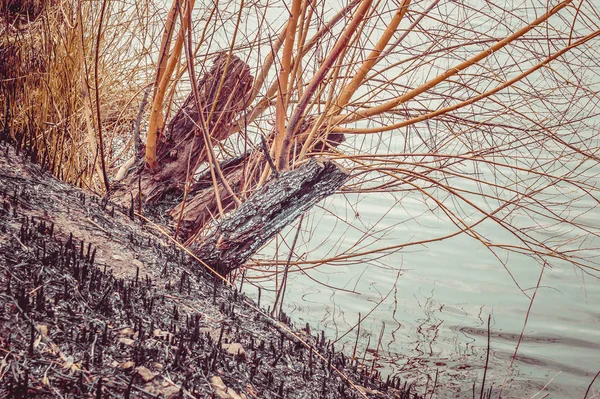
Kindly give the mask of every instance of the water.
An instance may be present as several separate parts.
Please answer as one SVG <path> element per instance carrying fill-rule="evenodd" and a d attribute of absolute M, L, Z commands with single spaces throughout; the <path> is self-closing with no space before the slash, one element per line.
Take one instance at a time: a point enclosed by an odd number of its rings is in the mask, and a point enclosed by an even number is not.
<path fill-rule="evenodd" d="M 310 277 L 300 273 L 294 273 L 288 286 L 284 311 L 289 314 L 301 325 L 306 322 L 326 331 L 331 338 L 337 339 L 356 324 L 359 312 L 363 316 L 376 308 L 362 323 L 360 346 L 363 352 L 370 338 L 370 350 L 375 348 L 383 323 L 385 327 L 377 364 L 386 372 L 400 373 L 423 384 L 438 371 L 440 382 L 461 392 L 470 392 L 473 381 L 482 378 L 487 344 L 487 316 L 491 315 L 491 354 L 488 381 L 497 386 L 508 376 L 506 392 L 509 398 L 531 396 L 551 381 L 546 390 L 555 397 L 580 398 L 600 366 L 600 315 L 597 305 L 600 301 L 600 286 L 596 278 L 588 276 L 579 269 L 563 264 L 545 270 L 534 301 L 514 365 L 509 371 L 509 365 L 523 327 L 530 301 L 517 286 L 508 272 L 489 251 L 469 237 L 463 235 L 422 248 L 398 252 L 386 258 L 383 264 L 331 266 L 326 265 L 306 272 Z M 541 269 L 538 263 L 524 256 L 509 254 L 505 259 L 507 268 L 526 293 L 533 294 Z M 313 237 L 315 242 L 335 242 L 335 219 L 330 213 L 320 210 L 310 217 L 319 221 Z M 365 199 L 357 208 L 362 220 L 378 220 L 388 204 L 380 197 L 375 200 Z M 418 201 L 406 203 L 402 207 L 394 206 L 384 219 L 390 224 L 406 218 L 405 212 L 422 213 Z M 426 213 L 418 219 L 420 227 L 426 234 L 435 235 L 448 226 L 434 215 Z M 388 236 L 398 239 L 416 234 L 405 222 L 395 226 Z M 345 207 L 340 197 L 326 202 L 324 209 L 337 209 Z M 356 329 L 341 340 L 351 352 L 356 334 Z M 310 256 L 315 259 L 328 256 L 328 246 L 324 245 Z M 333 289 L 317 284 L 314 279 L 332 286 L 354 290 L 360 295 Z M 368 352 L 366 361 L 369 365 L 374 353 Z M 600 217 L 597 209 L 591 217 Z M 354 238 L 342 233 L 349 241 Z"/>
<path fill-rule="evenodd" d="M 439 200 L 468 223 L 477 223 L 483 216 L 474 206 L 491 213 L 518 193 L 518 204 L 509 204 L 496 215 L 500 222 L 485 220 L 475 226 L 482 241 L 509 246 L 525 245 L 500 224 L 505 220 L 522 232 L 557 250 L 580 250 L 589 265 L 600 259 L 598 234 L 600 215 L 595 188 L 600 182 L 600 169 L 595 161 L 588 161 L 548 135 L 529 135 L 537 126 L 556 126 L 580 110 L 586 116 L 555 131 L 568 142 L 576 143 L 575 131 L 586 141 L 579 147 L 598 148 L 598 101 L 577 97 L 578 87 L 551 88 L 557 81 L 544 69 L 530 78 L 544 95 L 535 97 L 526 84 L 503 92 L 466 114 L 483 125 L 421 124 L 413 128 L 366 138 L 352 137 L 343 149 L 349 153 L 427 153 L 465 154 L 484 145 L 505 148 L 507 142 L 520 141 L 526 146 L 485 158 L 505 165 L 494 168 L 488 164 L 467 161 L 454 170 L 466 177 L 454 178 L 435 171 L 433 178 L 448 178 L 447 187 L 458 188 L 471 205 L 448 193 L 448 189 L 426 189 L 431 198 L 404 182 L 396 194 L 371 194 L 343 193 L 328 199 L 303 220 L 300 243 L 292 260 L 323 260 L 345 251 L 362 252 L 394 245 L 384 258 L 371 254 L 314 267 L 310 262 L 293 268 L 283 308 L 301 326 L 307 321 L 352 352 L 359 312 L 362 318 L 358 349 L 369 368 L 373 363 L 385 373 L 397 374 L 430 388 L 437 372 L 442 391 L 439 396 L 470 397 L 473 382 L 480 386 L 487 354 L 488 336 L 487 319 L 491 317 L 489 366 L 486 385 L 503 386 L 504 397 L 530 397 L 541 391 L 557 398 L 582 398 L 600 366 L 600 287 L 597 270 L 581 268 L 551 256 L 539 258 L 497 247 L 491 249 L 464 233 L 439 241 L 401 247 L 406 243 L 453 235 L 458 228 L 433 200 Z M 547 10 L 540 4 L 518 12 L 498 26 L 483 16 L 484 10 L 470 20 L 473 31 L 484 31 L 495 37 L 514 31 Z M 495 65 L 506 65 L 506 79 L 534 65 L 520 53 L 503 52 L 473 68 L 473 75 Z M 399 79 L 412 88 L 456 63 L 457 54 L 433 61 L 429 74 L 412 73 Z M 553 68 L 571 79 L 577 76 L 592 89 L 600 85 L 596 68 L 573 69 L 554 63 Z M 274 259 L 279 244 L 279 260 L 287 258 L 288 249 L 279 239 L 261 252 L 260 260 Z M 554 180 L 552 176 L 567 176 L 588 183 L 591 196 L 570 183 Z M 273 301 L 274 281 L 258 282 L 263 288 L 263 298 Z M 526 50 L 540 53 L 540 60 L 548 53 L 541 42 L 531 41 Z M 433 110 L 440 106 L 440 98 L 426 97 L 419 105 Z M 413 163 L 405 168 L 423 172 L 417 156 L 395 157 Z M 565 19 L 553 18 L 551 26 L 558 32 L 568 24 Z M 514 111 L 503 108 L 517 97 L 523 98 Z M 297 225 L 282 234 L 288 243 L 293 239 Z M 483 80 L 479 90 L 488 90 L 499 83 Z M 583 228 L 574 228 L 558 218 L 579 222 Z M 546 174 L 545 177 L 516 169 L 512 165 Z M 460 12 L 460 8 L 442 8 L 439 14 Z M 427 46 L 416 36 L 406 44 Z M 468 89 L 455 91 L 457 97 L 473 95 Z M 402 73 L 400 68 L 389 70 L 387 77 Z M 600 390 L 598 381 L 589 396 Z M 540 278 L 543 261 L 549 262 Z M 450 142 L 448 130 L 458 139 Z M 483 49 L 475 46 L 464 54 Z M 490 120 L 496 125 L 485 127 Z M 416 7 L 427 7 L 422 1 Z"/>

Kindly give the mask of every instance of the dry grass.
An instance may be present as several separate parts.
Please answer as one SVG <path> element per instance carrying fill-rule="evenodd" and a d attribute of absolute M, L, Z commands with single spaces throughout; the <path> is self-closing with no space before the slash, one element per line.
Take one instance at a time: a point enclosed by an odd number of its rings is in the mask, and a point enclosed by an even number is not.
<path fill-rule="evenodd" d="M 5 17 L 0 36 L 0 52 L 10 55 L 3 62 L 0 78 L 2 102 L 7 104 L 11 113 L 4 112 L 3 121 L 14 140 L 29 148 L 36 147 L 37 161 L 46 163 L 55 175 L 69 182 L 83 186 L 95 192 L 102 192 L 104 182 L 100 152 L 104 151 L 104 162 L 109 173 L 123 161 L 123 152 L 131 147 L 131 133 L 137 105 L 141 100 L 143 85 L 148 78 L 149 54 L 139 43 L 151 39 L 142 36 L 137 39 L 139 49 L 133 49 L 130 41 L 137 33 L 130 30 L 134 21 L 139 29 L 144 17 L 151 10 L 133 9 L 131 5 L 112 3 L 107 8 L 100 46 L 97 50 L 100 11 L 94 2 L 84 3 L 56 1 L 36 14 L 15 14 L 14 8 L 3 9 Z M 101 147 L 98 138 L 99 126 L 97 108 L 98 102 L 101 110 L 100 120 L 105 136 Z M 10 25 L 6 21 L 21 21 Z"/>

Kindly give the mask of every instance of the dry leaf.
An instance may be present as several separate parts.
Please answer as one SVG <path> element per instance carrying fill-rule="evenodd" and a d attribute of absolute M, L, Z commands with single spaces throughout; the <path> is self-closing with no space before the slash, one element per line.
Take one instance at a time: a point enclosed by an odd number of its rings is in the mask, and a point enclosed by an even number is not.
<path fill-rule="evenodd" d="M 136 342 L 132 339 L 128 338 L 119 338 L 119 342 L 125 345 L 129 346 L 133 346 L 135 343 Z"/>
<path fill-rule="evenodd" d="M 152 367 L 153 367 L 158 370 L 163 370 L 164 366 L 160 363 L 156 362 L 153 362 L 151 363 Z"/>
<path fill-rule="evenodd" d="M 210 383 L 214 390 L 226 390 L 227 388 L 225 384 L 223 383 L 222 379 L 218 376 L 213 376 L 212 378 L 211 376 Z"/>
<path fill-rule="evenodd" d="M 135 367 L 135 362 L 131 361 L 127 361 L 120 364 L 119 367 L 120 368 L 124 370 L 130 369 L 134 367 Z"/>
<path fill-rule="evenodd" d="M 133 328 L 129 327 L 128 327 L 121 329 L 119 332 L 120 335 L 125 336 L 132 336 L 134 335 L 134 331 Z"/>
<path fill-rule="evenodd" d="M 146 382 L 148 382 L 152 380 L 156 377 L 156 373 L 155 373 L 151 371 L 147 368 L 143 366 L 140 366 L 135 369 L 138 375 Z"/>
<path fill-rule="evenodd" d="M 49 387 L 50 385 L 49 378 L 48 380 L 47 374 L 47 370 L 44 374 L 43 378 L 42 379 L 42 384 Z"/>
<path fill-rule="evenodd" d="M 36 328 L 43 338 L 46 338 L 48 335 L 48 325 L 38 324 L 37 323 Z"/>
<path fill-rule="evenodd" d="M 222 344 L 223 349 L 225 349 L 229 354 L 234 355 L 238 355 L 242 357 L 245 357 L 245 351 L 241 344 L 239 343 L 234 343 L 230 344 Z"/>
<path fill-rule="evenodd" d="M 41 342 L 44 337 L 45 339 L 48 335 L 48 326 L 46 325 L 41 324 L 37 324 L 36 327 L 38 334 L 33 344 L 33 348 L 37 348 Z"/>

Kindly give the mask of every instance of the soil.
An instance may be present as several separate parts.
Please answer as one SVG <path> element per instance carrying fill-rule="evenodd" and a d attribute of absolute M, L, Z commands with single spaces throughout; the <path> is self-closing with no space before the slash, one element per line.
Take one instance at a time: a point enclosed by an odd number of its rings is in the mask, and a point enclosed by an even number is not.
<path fill-rule="evenodd" d="M 396 378 L 383 379 L 367 365 L 362 365 L 335 349 L 322 333 L 312 337 L 310 328 L 295 329 L 291 320 L 283 315 L 284 321 L 273 320 L 256 303 L 212 275 L 197 261 L 167 239 L 152 223 L 133 212 L 57 180 L 7 144 L 0 143 L 0 397 L 122 398 L 421 398 L 407 383 Z"/>

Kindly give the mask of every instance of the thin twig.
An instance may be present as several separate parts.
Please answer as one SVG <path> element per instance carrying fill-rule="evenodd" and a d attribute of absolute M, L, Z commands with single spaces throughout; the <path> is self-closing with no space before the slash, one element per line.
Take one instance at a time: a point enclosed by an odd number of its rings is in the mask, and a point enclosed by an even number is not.
<path fill-rule="evenodd" d="M 110 185 L 106 169 L 103 137 L 101 116 L 100 107 L 99 84 L 98 76 L 99 50 L 102 34 L 102 28 L 106 7 L 108 0 L 103 0 L 98 30 L 96 43 L 94 76 L 95 84 L 96 107 L 97 119 L 98 134 L 102 173 L 106 192 L 110 192 Z"/>
<path fill-rule="evenodd" d="M 140 127 L 141 121 L 147 102 L 150 90 L 150 85 L 145 90 L 143 98 L 140 104 L 135 122 L 134 133 L 134 156 L 136 161 L 140 159 L 142 146 L 140 135 Z"/>
<path fill-rule="evenodd" d="M 486 377 L 488 369 L 489 360 L 490 352 L 490 329 L 491 315 L 488 315 L 488 319 L 487 338 L 487 347 L 486 360 L 483 377 L 481 388 L 480 397 L 480 399 L 484 398 L 483 397 L 485 386 Z"/>

